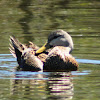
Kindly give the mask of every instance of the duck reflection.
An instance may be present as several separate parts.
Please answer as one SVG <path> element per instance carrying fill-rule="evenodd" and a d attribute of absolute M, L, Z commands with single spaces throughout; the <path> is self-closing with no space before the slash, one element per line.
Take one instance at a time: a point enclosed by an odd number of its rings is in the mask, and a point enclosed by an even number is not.
<path fill-rule="evenodd" d="M 17 97 L 17 100 L 20 96 L 21 99 L 26 98 L 34 100 L 35 99 L 40 99 L 38 100 L 45 99 L 50 99 L 54 100 L 52 99 L 61 100 L 72 99 L 74 94 L 74 89 L 72 81 L 71 74 L 70 72 L 49 72 L 51 73 L 46 73 L 45 75 L 45 73 L 30 75 L 24 76 L 24 75 L 22 76 L 17 74 L 12 77 L 16 79 L 11 79 L 11 95 L 15 97 Z M 34 73 L 33 71 L 32 73 Z"/>
<path fill-rule="evenodd" d="M 47 83 L 49 93 L 50 97 L 50 98 L 60 100 L 66 100 L 68 97 L 68 99 L 72 99 L 74 93 L 72 92 L 74 92 L 73 89 L 73 85 L 71 77 L 71 73 L 69 72 L 57 72 L 55 73 L 51 73 Z"/>
<path fill-rule="evenodd" d="M 16 99 L 20 99 L 18 98 L 22 99 L 27 98 L 28 99 L 32 99 L 33 100 L 46 98 L 45 89 L 46 84 L 46 80 L 42 78 L 45 76 L 41 74 L 39 74 L 35 73 L 37 74 L 32 75 L 34 74 L 30 75 L 25 75 L 25 76 L 20 74 L 18 75 L 19 74 L 13 75 L 13 78 L 15 78 L 15 79 L 11 79 L 11 87 L 10 92 L 13 98 L 14 97 L 15 98 L 16 96 Z"/>

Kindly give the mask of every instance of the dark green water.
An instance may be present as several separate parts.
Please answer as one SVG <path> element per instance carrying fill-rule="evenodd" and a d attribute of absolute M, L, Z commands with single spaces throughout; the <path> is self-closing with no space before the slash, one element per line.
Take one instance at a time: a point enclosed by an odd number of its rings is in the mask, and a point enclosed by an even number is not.
<path fill-rule="evenodd" d="M 77 100 L 99 100 L 100 98 L 100 1 L 98 0 L 1 0 L 0 3 L 0 100 L 70 100 L 68 99 Z M 33 42 L 39 46 L 43 45 L 47 39 L 48 34 L 52 31 L 58 29 L 62 29 L 66 31 L 72 36 L 74 43 L 74 49 L 72 53 L 72 54 L 76 59 L 79 63 L 79 70 L 74 72 L 67 73 L 67 72 L 56 73 L 52 72 L 51 73 L 47 72 L 15 72 L 15 68 L 17 65 L 16 59 L 9 53 L 9 38 L 12 34 L 13 35 L 19 39 L 22 43 L 28 43 L 28 41 L 32 41 Z"/>

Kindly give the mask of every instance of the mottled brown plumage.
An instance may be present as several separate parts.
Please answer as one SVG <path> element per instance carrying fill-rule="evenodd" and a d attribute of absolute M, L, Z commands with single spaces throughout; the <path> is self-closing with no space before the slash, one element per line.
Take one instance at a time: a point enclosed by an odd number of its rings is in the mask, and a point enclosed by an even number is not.
<path fill-rule="evenodd" d="M 62 30 L 58 30 L 56 31 L 50 32 L 52 33 L 48 36 L 48 40 L 47 42 L 44 46 L 40 48 L 31 42 L 29 42 L 29 45 L 25 45 L 21 43 L 16 39 L 13 37 L 10 38 L 11 43 L 10 47 L 10 51 L 13 55 L 13 56 L 17 58 L 17 61 L 19 65 L 19 69 L 21 70 L 30 71 L 39 71 L 43 69 L 43 71 L 73 71 L 77 70 L 78 66 L 78 64 L 74 57 L 71 55 L 70 54 L 71 50 L 72 52 L 73 46 L 73 42 L 71 36 L 66 32 Z M 47 50 L 50 49 L 48 53 L 49 54 L 42 53 L 46 50 Z"/>
<path fill-rule="evenodd" d="M 11 53 L 12 53 L 15 58 L 17 58 L 17 61 L 19 65 L 17 68 L 18 70 L 29 71 L 41 71 L 43 68 L 43 61 L 44 61 L 43 57 L 47 58 L 46 57 L 46 54 L 45 53 L 41 53 L 44 55 L 39 54 L 38 56 L 35 56 L 35 51 L 40 48 L 31 42 L 29 42 L 29 45 L 25 45 L 21 43 L 14 37 L 10 37 L 10 43 L 11 41 L 10 47 L 11 48 L 9 48 Z"/>
<path fill-rule="evenodd" d="M 78 66 L 78 64 L 73 56 L 66 52 L 67 50 L 67 48 L 65 47 L 59 46 L 55 46 L 57 47 L 54 47 L 48 55 L 48 57 L 47 57 L 45 62 L 44 65 L 43 70 L 46 71 L 61 71 L 59 72 L 64 71 L 73 71 L 77 70 Z"/>

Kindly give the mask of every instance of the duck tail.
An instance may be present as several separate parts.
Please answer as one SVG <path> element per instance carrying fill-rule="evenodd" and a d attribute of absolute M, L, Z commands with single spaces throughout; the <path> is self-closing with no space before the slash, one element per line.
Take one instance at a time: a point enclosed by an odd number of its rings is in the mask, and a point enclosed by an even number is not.
<path fill-rule="evenodd" d="M 17 58 L 18 64 L 20 64 L 22 52 L 26 47 L 26 46 L 19 42 L 14 36 L 10 36 L 10 40 L 9 38 L 10 42 L 10 46 L 9 49 L 12 55 L 16 58 Z"/>

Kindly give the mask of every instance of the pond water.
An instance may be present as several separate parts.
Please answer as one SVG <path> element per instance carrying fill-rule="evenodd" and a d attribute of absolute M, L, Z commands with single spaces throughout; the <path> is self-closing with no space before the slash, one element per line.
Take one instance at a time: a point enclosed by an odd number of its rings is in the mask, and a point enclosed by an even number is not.
<path fill-rule="evenodd" d="M 1 0 L 0 3 L 0 100 L 70 100 L 68 99 L 75 100 L 99 100 L 100 98 L 100 1 L 98 0 L 53 0 L 55 1 L 47 0 Z M 8 48 L 9 46 L 9 38 L 12 34 L 13 35 L 19 39 L 22 43 L 28 43 L 28 41 L 32 41 L 33 42 L 39 46 L 42 46 L 45 42 L 49 33 L 54 30 L 56 30 L 57 29 L 62 29 L 66 31 L 72 36 L 74 43 L 74 49 L 72 53 L 73 56 L 75 57 L 79 64 L 79 68 L 78 71 L 66 72 L 36 72 L 18 71 L 20 72 L 15 71 L 16 66 L 18 65 L 15 58 L 11 55 Z"/>

